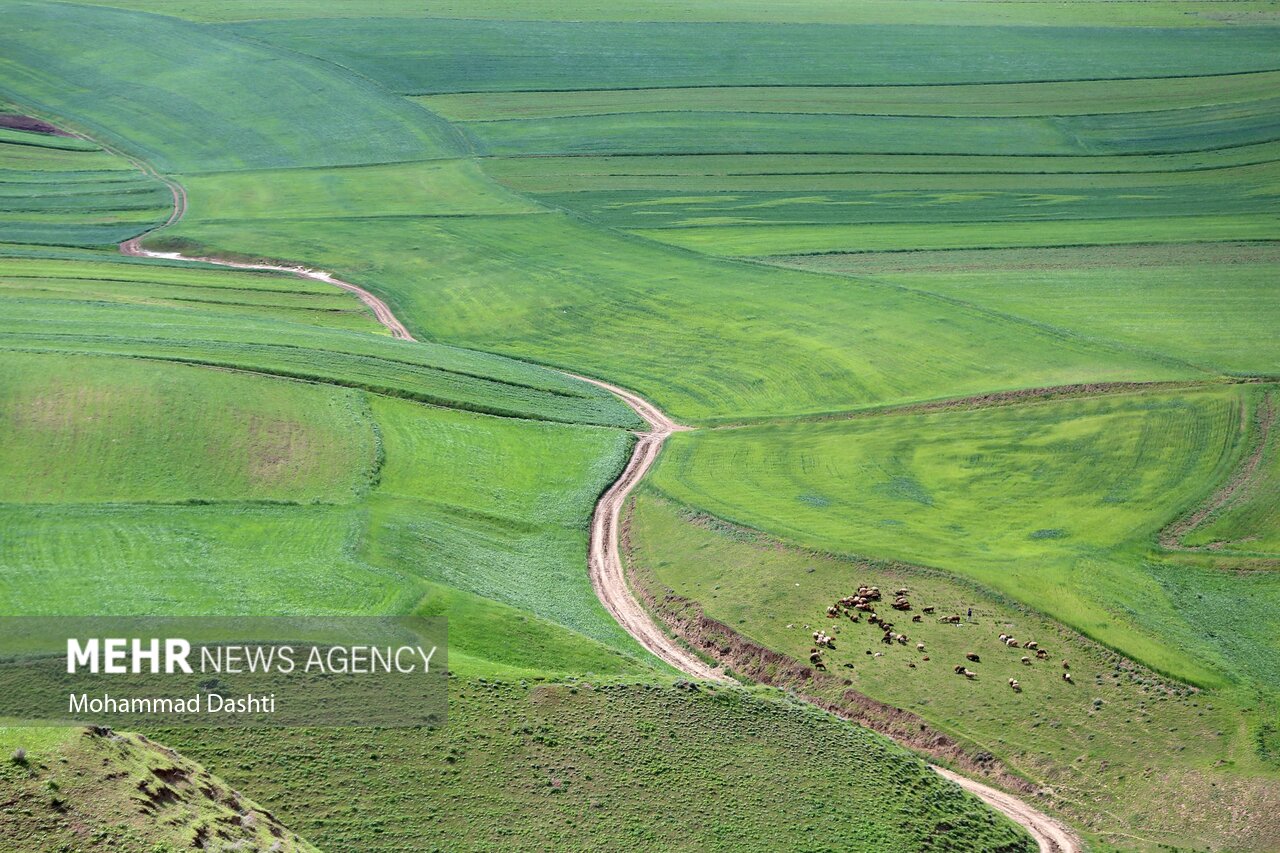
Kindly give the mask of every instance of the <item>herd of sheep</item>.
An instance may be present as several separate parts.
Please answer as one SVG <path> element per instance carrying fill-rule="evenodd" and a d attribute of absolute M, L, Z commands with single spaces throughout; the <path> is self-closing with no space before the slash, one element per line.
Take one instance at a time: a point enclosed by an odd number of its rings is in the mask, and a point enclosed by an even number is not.
<path fill-rule="evenodd" d="M 875 603 L 884 600 L 878 587 L 864 585 L 859 587 L 857 593 L 842 598 L 827 608 L 826 615 L 829 619 L 848 618 L 851 622 L 860 623 L 865 619 L 865 623 L 882 631 L 881 642 L 886 645 L 907 645 L 910 637 L 894 630 L 895 624 L 876 613 Z M 835 649 L 835 637 L 822 630 L 816 630 L 812 635 L 814 646 L 810 650 L 809 661 L 816 669 L 826 670 L 822 649 Z M 1009 634 L 1001 633 L 998 640 L 1009 648 L 1018 648 L 1033 652 L 1036 659 L 1047 660 L 1050 654 L 1035 641 L 1021 642 Z M 890 607 L 904 613 L 913 610 L 908 589 L 896 589 Z M 965 664 L 956 664 L 953 672 L 972 680 L 979 675 Z M 923 614 L 934 614 L 935 607 L 921 607 L 922 614 L 912 614 L 911 621 L 916 624 L 923 621 Z M 959 614 L 939 617 L 938 622 L 949 624 L 959 624 L 964 620 Z M 1062 660 L 1063 681 L 1074 684 L 1068 660 Z M 1022 693 L 1021 683 L 1016 678 L 1008 678 L 1008 685 L 1016 693 Z M 977 664 L 981 662 L 979 654 L 969 651 L 965 656 L 967 662 Z M 924 642 L 918 642 L 915 649 L 923 655 L 922 661 L 929 661 Z M 1031 666 L 1033 662 L 1029 654 L 1021 657 L 1022 666 Z M 909 662 L 908 667 L 915 668 L 915 662 Z M 874 656 L 879 657 L 884 653 L 876 652 Z"/>

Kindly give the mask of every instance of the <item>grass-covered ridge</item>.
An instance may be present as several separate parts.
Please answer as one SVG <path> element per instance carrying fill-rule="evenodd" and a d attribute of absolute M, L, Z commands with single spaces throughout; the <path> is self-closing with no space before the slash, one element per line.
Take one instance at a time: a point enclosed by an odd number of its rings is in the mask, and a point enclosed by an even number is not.
<path fill-rule="evenodd" d="M 164 735 L 174 744 L 255 791 L 281 818 L 322 846 L 378 851 L 411 848 L 491 849 L 496 846 L 606 847 L 623 845 L 646 849 L 771 849 L 796 846 L 828 847 L 836 831 L 850 850 L 1028 852 L 1035 845 L 1002 818 L 986 810 L 878 736 L 796 702 L 725 687 L 684 690 L 661 684 L 612 683 L 518 684 L 507 680 L 457 680 L 452 685 L 449 726 L 442 731 L 330 729 L 316 732 L 221 731 L 215 734 L 173 730 Z M 832 755 L 839 755 L 842 772 L 831 773 Z M 429 803 L 427 808 L 404 808 L 405 802 Z"/>
<path fill-rule="evenodd" d="M 159 853 L 189 849 L 273 849 L 282 853 L 310 853 L 319 849 L 287 828 L 270 812 L 191 760 L 138 734 L 116 733 L 109 730 L 0 728 L 0 747 L 6 759 L 0 765 L 0 786 L 6 793 L 6 806 L 0 813 L 0 851 L 105 849 Z"/>
<path fill-rule="evenodd" d="M 8 28 L 0 37 L 5 82 L 0 91 L 25 107 L 73 121 L 75 128 L 140 156 L 162 171 L 279 167 L 305 161 L 314 165 L 393 162 L 450 156 L 461 150 L 454 130 L 426 110 L 398 99 L 366 81 L 302 56 L 283 57 L 256 44 L 167 17 L 67 4 L 6 2 L 6 14 L 24 22 L 22 28 Z M 106 91 L 126 96 L 104 98 Z"/>

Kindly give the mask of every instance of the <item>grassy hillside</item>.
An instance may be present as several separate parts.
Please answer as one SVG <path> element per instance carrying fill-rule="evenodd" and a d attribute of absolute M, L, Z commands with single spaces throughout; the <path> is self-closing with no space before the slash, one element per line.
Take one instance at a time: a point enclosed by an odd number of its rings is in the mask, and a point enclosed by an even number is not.
<path fill-rule="evenodd" d="M 1035 846 L 1011 826 L 923 768 L 923 763 L 873 734 L 793 701 L 721 687 L 681 689 L 665 684 L 592 683 L 540 684 L 458 679 L 451 694 L 449 727 L 444 731 L 331 729 L 309 732 L 172 730 L 164 738 L 254 791 L 287 822 L 322 846 L 373 851 L 428 848 L 491 849 L 496 846 L 593 848 L 621 845 L 650 849 L 764 849 L 838 846 L 857 851 L 1029 851 Z M 832 756 L 839 756 L 839 772 L 832 771 Z"/>
<path fill-rule="evenodd" d="M 801 544 L 834 552 L 935 566 L 975 579 L 1161 670 L 1205 685 L 1222 683 L 1224 662 L 1209 663 L 1174 636 L 1161 636 L 1122 616 L 1132 611 L 1172 612 L 1176 609 L 1133 556 L 1132 549 L 1150 545 L 1160 527 L 1203 496 L 1208 485 L 1223 477 L 1240 455 L 1244 395 L 1234 388 L 1176 395 L 1135 394 L 965 411 L 893 415 L 822 423 L 783 424 L 681 435 L 674 438 L 654 474 L 653 486 L 679 501 L 741 524 L 778 533 Z"/>
<path fill-rule="evenodd" d="M 1196 75 L 1275 70 L 1274 29 L 1093 28 L 896 25 L 837 26 L 793 24 L 610 22 L 485 21 L 468 16 L 458 19 L 324 19 L 236 24 L 226 30 L 337 62 L 403 94 L 486 91 L 707 86 L 973 83 Z"/>
<path fill-rule="evenodd" d="M 810 23 L 945 23 L 963 25 L 990 23 L 1025 25 L 1062 23 L 1080 25 L 1209 27 L 1227 25 L 1263 25 L 1277 22 L 1274 8 L 1259 0 L 1173 0 L 1156 3 L 1128 0 L 1084 0 L 1066 8 L 1051 2 L 1010 3 L 999 0 L 932 0 L 906 5 L 888 0 L 872 0 L 854 5 L 833 0 L 806 0 L 787 4 L 786 20 Z M 365 17 L 371 14 L 412 18 L 428 17 L 533 20 L 604 21 L 739 21 L 776 22 L 779 17 L 777 6 L 764 0 L 728 0 L 691 4 L 677 0 L 652 0 L 603 3 L 598 0 L 578 0 L 552 5 L 533 0 L 451 0 L 434 4 L 427 10 L 411 0 L 326 0 L 323 11 L 328 17 Z M 266 0 L 250 3 L 245 0 L 227 0 L 214 4 L 192 0 L 92 0 L 99 4 L 153 11 L 203 21 L 313 18 L 318 10 L 312 0 Z"/>
<path fill-rule="evenodd" d="M 51 243 L 61 245 L 94 245 L 113 244 L 134 235 L 167 215 L 173 201 L 163 184 L 140 173 L 129 164 L 102 151 L 96 144 L 72 137 L 0 128 L 0 241 L 11 243 Z"/>
<path fill-rule="evenodd" d="M 7 503 L 178 502 L 185 500 L 255 500 L 347 502 L 368 489 L 378 465 L 375 427 L 366 402 L 359 392 L 230 373 L 120 359 L 74 358 L 7 353 L 0 360 L 0 410 L 5 412 L 0 442 L 0 499 Z"/>
<path fill-rule="evenodd" d="M 283 57 L 263 47 L 167 17 L 67 4 L 5 2 L 6 13 L 24 24 L 0 34 L 5 82 L 0 91 L 27 107 L 74 122 L 75 128 L 142 157 L 161 171 L 279 167 L 301 161 L 329 165 L 414 160 L 448 156 L 460 150 L 457 137 L 448 125 L 421 108 L 395 98 L 367 81 L 298 55 Z M 104 98 L 106 91 L 127 96 Z"/>
<path fill-rule="evenodd" d="M 1269 734 L 1274 712 L 1248 688 L 1238 694 L 1197 690 L 1149 671 L 1005 596 L 956 578 L 955 574 L 900 564 L 848 559 L 783 545 L 765 534 L 729 525 L 646 492 L 637 499 L 630 525 L 633 565 L 661 596 L 668 590 L 698 602 L 707 615 L 764 646 L 807 663 L 814 628 L 835 633 L 836 648 L 822 653 L 837 688 L 808 687 L 821 698 L 837 703 L 848 688 L 907 711 L 975 753 L 990 752 L 1042 787 L 1044 805 L 1066 814 L 1089 835 L 1094 849 L 1155 849 L 1161 844 L 1182 848 L 1268 849 L 1276 833 L 1276 753 Z M 1221 572 L 1166 566 L 1153 571 L 1176 607 L 1142 607 L 1201 659 L 1213 659 L 1240 679 L 1275 684 L 1277 673 L 1267 669 L 1276 659 L 1273 572 L 1238 578 Z M 907 645 L 883 645 L 874 626 L 825 618 L 826 608 L 864 583 L 887 591 L 909 588 L 912 613 L 881 608 L 910 639 Z M 998 639 L 1000 632 L 1040 644 L 1051 658 L 1020 663 L 1029 650 L 1006 648 Z M 940 615 L 974 613 L 959 625 L 940 624 L 934 614 L 911 621 L 927 605 Z M 888 723 L 910 739 L 916 717 Z M 974 681 L 953 674 L 956 663 L 978 672 Z M 1061 680 L 1063 659 L 1069 661 L 1075 684 Z M 1008 678 L 1020 680 L 1022 693 L 1010 691 Z M 1152 809 L 1152 802 L 1173 803 L 1175 807 Z M 980 655 L 979 664 L 964 658 L 969 651 Z"/>
<path fill-rule="evenodd" d="M 191 760 L 136 734 L 116 734 L 109 730 L 0 728 L 0 747 L 6 759 L 0 765 L 0 785 L 6 793 L 6 806 L 0 813 L 0 850 L 15 853 L 37 850 L 113 850 L 167 853 L 192 849 L 271 849 L 286 853 L 318 849 L 281 824 L 275 816 Z"/>

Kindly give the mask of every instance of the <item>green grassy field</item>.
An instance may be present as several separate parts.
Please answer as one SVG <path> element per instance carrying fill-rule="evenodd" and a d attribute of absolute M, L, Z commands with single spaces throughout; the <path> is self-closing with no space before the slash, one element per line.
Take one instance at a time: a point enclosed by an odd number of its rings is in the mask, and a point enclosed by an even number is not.
<path fill-rule="evenodd" d="M 973 578 L 1163 671 L 1210 687 L 1230 678 L 1228 664 L 1182 646 L 1180 636 L 1162 636 L 1123 616 L 1131 610 L 1172 615 L 1177 609 L 1135 559 L 1163 525 L 1204 496 L 1207 485 L 1221 479 L 1239 457 L 1244 396 L 1235 388 L 1174 395 L 1141 394 L 946 413 L 883 416 L 815 424 L 785 424 L 677 435 L 654 473 L 653 487 L 683 503 L 748 526 L 776 532 L 800 544 L 835 552 L 935 566 Z"/>
<path fill-rule="evenodd" d="M 1277 448 L 1277 432 L 1274 427 L 1275 399 L 1273 394 L 1255 408 L 1252 429 L 1252 443 L 1238 474 L 1204 506 L 1211 511 L 1203 517 L 1193 516 L 1194 525 L 1181 535 L 1180 542 L 1189 547 L 1204 547 L 1212 550 L 1274 555 L 1280 552 L 1280 452 Z"/>
<path fill-rule="evenodd" d="M 346 74 L 326 64 L 295 55 L 285 58 L 258 45 L 166 17 L 137 15 L 109 9 L 49 3 L 5 3 L 7 14 L 23 20 L 23 27 L 0 34 L 5 82 L 0 91 L 24 107 L 72 121 L 75 129 L 142 157 L 159 170 L 203 171 L 225 169 L 394 162 L 448 156 L 460 150 L 456 132 L 424 109 L 396 98 L 363 79 Z M 128 97 L 103 97 L 104 92 L 128 93 Z M 271 83 L 262 85 L 265 68 Z"/>
<path fill-rule="evenodd" d="M 187 367 L 112 359 L 54 357 L 12 353 L 4 355 L 0 383 L 0 408 L 6 415 L 0 435 L 0 499 L 7 503 L 176 502 L 184 500 L 277 500 L 295 502 L 346 502 L 368 489 L 377 464 L 374 422 L 360 393 Z M 210 408 L 221 413 L 216 420 L 208 416 Z"/>
<path fill-rule="evenodd" d="M 0 242 L 84 245 L 114 244 L 139 232 L 157 220 L 165 217 L 172 204 L 167 188 L 89 142 L 75 138 L 0 128 Z"/>
<path fill-rule="evenodd" d="M 1098 334 L 1150 351 L 1159 351 L 1214 370 L 1243 375 L 1276 375 L 1280 356 L 1268 331 L 1280 320 L 1271 290 L 1280 268 L 1274 243 L 1190 243 L 1182 244 L 1023 250 L 970 250 L 775 258 L 774 262 L 875 280 L 939 294 L 1080 334 Z"/>
<path fill-rule="evenodd" d="M 1267 2 L 841 2 L 467 3 L 97 0 L 88 4 L 0 0 L 14 26 L 0 33 L 1 111 L 37 116 L 86 138 L 0 130 L 0 612 L 36 614 L 411 614 L 449 618 L 452 719 L 443 731 L 163 731 L 163 738 L 324 849 L 528 846 L 728 849 L 1027 850 L 1029 838 L 884 739 L 766 689 L 670 687 L 676 675 L 643 652 L 597 602 L 584 567 L 591 506 L 624 465 L 640 420 L 614 396 L 548 366 L 630 387 L 700 430 L 672 438 L 628 528 L 638 570 L 764 646 L 803 659 L 825 606 L 861 581 L 907 585 L 943 608 L 974 607 L 973 625 L 912 624 L 912 644 L 874 657 L 843 623 L 825 702 L 853 689 L 907 711 L 1041 790 L 1027 799 L 1076 826 L 1095 849 L 1274 849 L 1277 769 L 1276 457 L 1272 385 L 1226 381 L 1280 376 L 1273 332 L 1280 147 L 1276 8 Z M 31 732 L 39 773 L 0 766 L 0 789 L 32 811 L 35 845 L 157 850 L 127 793 L 114 788 L 98 813 L 83 805 L 96 777 L 68 791 L 93 843 L 46 800 L 47 777 L 102 756 L 80 741 Z M 394 341 L 356 298 L 314 280 L 121 257 L 112 245 L 166 222 L 171 192 L 151 168 L 186 190 L 186 216 L 146 237 L 149 248 L 324 268 L 381 296 L 421 342 Z M 1072 659 L 1076 685 L 1063 683 L 1056 662 L 1025 667 L 990 635 L 1009 627 Z M 976 645 L 984 660 L 977 681 L 955 678 L 950 661 Z M 1005 392 L 1074 384 L 1076 395 L 1001 400 Z M 207 810 L 195 801 L 168 825 L 180 833 Z M 999 405 L 919 406 L 992 394 Z M 0 760 L 27 735 L 0 729 Z M 129 785 L 149 758 L 122 756 Z"/>
<path fill-rule="evenodd" d="M 694 27 L 683 23 L 546 22 L 518 20 L 364 18 L 253 22 L 228 26 L 225 30 L 336 62 L 403 94 L 490 91 L 710 86 L 977 83 L 1197 75 L 1277 70 L 1272 28 L 1089 28 L 899 25 L 842 26 L 790 24 L 708 23 Z M 463 61 L 460 57 L 484 57 L 483 61 Z"/>
<path fill-rule="evenodd" d="M 1251 74 L 1112 80 L 1086 80 L 1057 83 L 1006 83 L 893 86 L 858 85 L 803 87 L 788 86 L 570 90 L 566 91 L 513 91 L 422 96 L 414 99 L 450 121 L 457 122 L 681 111 L 703 111 L 737 113 L 930 116 L 1010 116 L 1089 115 L 1178 109 L 1247 102 L 1272 98 L 1280 76 L 1275 71 Z"/>
<path fill-rule="evenodd" d="M 836 843 L 857 849 L 915 851 L 1021 851 L 1034 849 L 1029 840 L 924 769 L 921 761 L 887 745 L 879 737 L 796 702 L 719 686 L 692 692 L 661 684 L 578 682 L 536 685 L 491 680 L 457 682 L 451 699 L 449 731 L 329 729 L 312 733 L 222 730 L 218 732 L 167 731 L 164 738 L 237 784 L 252 788 L 280 818 L 323 848 L 356 845 L 363 850 L 452 848 L 489 850 L 497 846 L 599 847 L 619 845 L 668 849 L 827 847 Z M 840 772 L 832 773 L 832 755 L 839 755 Z"/>

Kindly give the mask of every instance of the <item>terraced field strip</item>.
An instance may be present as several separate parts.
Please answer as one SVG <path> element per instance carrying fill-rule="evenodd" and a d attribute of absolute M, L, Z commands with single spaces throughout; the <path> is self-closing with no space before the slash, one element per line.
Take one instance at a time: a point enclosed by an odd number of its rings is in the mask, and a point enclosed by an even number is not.
<path fill-rule="evenodd" d="M 354 294 L 371 309 L 379 323 L 386 327 L 394 338 L 411 341 L 415 340 L 409 332 L 393 313 L 384 301 L 363 288 L 337 278 L 327 271 L 310 269 L 305 267 L 229 261 L 206 257 L 192 257 L 174 252 L 157 252 L 143 249 L 140 245 L 140 238 L 134 238 L 119 245 L 123 254 L 128 256 L 207 263 L 235 269 L 284 273 L 333 285 Z"/>

